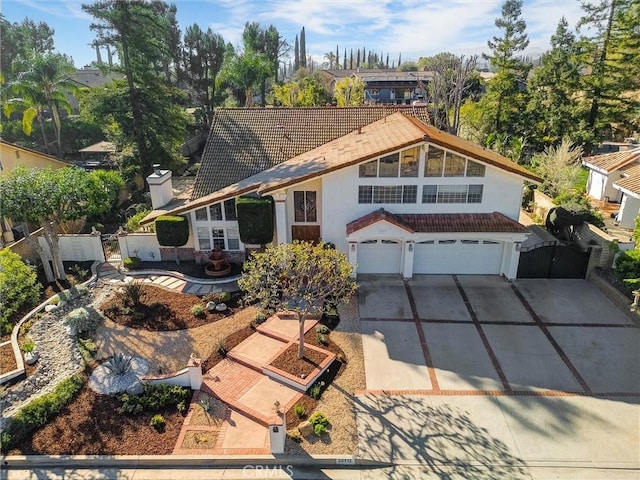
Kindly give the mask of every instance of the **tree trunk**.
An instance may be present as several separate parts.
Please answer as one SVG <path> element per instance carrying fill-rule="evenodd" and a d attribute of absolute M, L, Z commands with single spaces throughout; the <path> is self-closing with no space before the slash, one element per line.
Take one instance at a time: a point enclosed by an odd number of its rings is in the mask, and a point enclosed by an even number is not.
<path fill-rule="evenodd" d="M 45 222 L 44 227 L 44 237 L 51 251 L 54 274 L 57 280 L 65 280 L 67 279 L 63 264 L 60 255 L 57 233 L 51 225 Z"/>
<path fill-rule="evenodd" d="M 45 151 L 45 152 L 49 153 L 49 147 L 44 125 L 44 122 L 40 113 L 38 113 L 37 118 L 41 131 L 43 139 L 43 147 Z"/>
<path fill-rule="evenodd" d="M 302 313 L 298 313 L 299 327 L 299 341 L 298 358 L 301 359 L 304 357 L 304 333 L 305 319 L 303 314 Z"/>
<path fill-rule="evenodd" d="M 54 104 L 51 104 L 50 107 L 52 114 L 54 126 L 56 137 L 56 142 L 58 154 L 58 158 L 63 158 L 63 151 L 61 141 L 61 122 L 58 110 Z"/>
<path fill-rule="evenodd" d="M 42 263 L 45 276 L 48 283 L 51 283 L 55 281 L 55 278 L 48 259 L 44 249 L 40 245 L 36 238 L 33 237 L 30 232 L 27 224 L 23 222 L 23 230 L 25 234 L 25 240 L 31 247 L 39 256 Z"/>

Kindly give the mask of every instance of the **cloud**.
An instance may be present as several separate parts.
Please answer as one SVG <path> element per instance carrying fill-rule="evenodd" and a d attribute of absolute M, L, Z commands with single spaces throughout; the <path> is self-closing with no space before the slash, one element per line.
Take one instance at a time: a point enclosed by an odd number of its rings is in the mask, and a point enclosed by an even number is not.
<path fill-rule="evenodd" d="M 83 1 L 81 0 L 44 1 L 32 0 L 15 0 L 15 2 L 20 4 L 29 9 L 33 9 L 54 16 L 64 18 L 72 18 L 90 21 L 93 20 L 91 16 L 85 12 L 81 8 Z"/>

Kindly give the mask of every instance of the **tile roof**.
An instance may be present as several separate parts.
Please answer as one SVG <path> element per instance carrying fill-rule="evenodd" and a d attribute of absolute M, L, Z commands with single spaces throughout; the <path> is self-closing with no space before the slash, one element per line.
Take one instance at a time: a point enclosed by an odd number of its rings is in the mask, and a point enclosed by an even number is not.
<path fill-rule="evenodd" d="M 409 117 L 425 134 L 427 140 L 432 143 L 454 150 L 481 161 L 495 166 L 503 170 L 516 174 L 536 183 L 542 183 L 542 179 L 527 169 L 506 158 L 494 151 L 488 149 L 457 136 L 440 130 L 435 127 L 419 122 L 415 121 Z"/>
<path fill-rule="evenodd" d="M 593 169 L 608 173 L 615 171 L 634 161 L 640 160 L 640 147 L 632 149 L 582 158 L 582 164 Z"/>
<path fill-rule="evenodd" d="M 85 68 L 83 69 L 79 69 L 75 72 L 67 75 L 68 79 L 84 87 L 98 87 L 117 79 L 125 77 L 121 74 L 113 72 L 102 73 L 98 68 Z"/>
<path fill-rule="evenodd" d="M 529 233 L 529 229 L 516 221 L 509 218 L 499 212 L 487 213 L 430 214 L 391 214 L 382 208 L 351 222 L 347 226 L 347 235 L 352 233 L 382 220 L 384 220 L 410 232 L 432 233 L 471 233 L 475 232 L 494 233 Z"/>
<path fill-rule="evenodd" d="M 635 162 L 626 165 L 620 169 L 620 173 L 625 176 L 614 183 L 614 187 L 618 187 L 634 194 L 640 196 L 640 163 Z"/>
<path fill-rule="evenodd" d="M 368 107 L 274 108 L 241 108 L 217 109 L 205 148 L 192 198 L 194 200 L 217 191 L 327 143 L 398 111 L 414 115 L 422 122 L 428 122 L 428 113 L 425 107 L 400 106 Z"/>

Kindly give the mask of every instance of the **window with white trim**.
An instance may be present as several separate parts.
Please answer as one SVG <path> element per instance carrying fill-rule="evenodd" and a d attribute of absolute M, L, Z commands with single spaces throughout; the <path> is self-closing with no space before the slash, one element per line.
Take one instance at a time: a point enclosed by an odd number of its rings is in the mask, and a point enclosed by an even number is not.
<path fill-rule="evenodd" d="M 316 193 L 316 191 L 294 191 L 294 222 L 310 223 L 317 222 Z"/>
<path fill-rule="evenodd" d="M 423 185 L 422 203 L 482 203 L 483 185 Z"/>
<path fill-rule="evenodd" d="M 360 165 L 359 170 L 359 176 L 362 178 L 374 177 L 385 178 L 410 177 L 418 177 L 418 167 L 420 147 L 413 147 L 368 162 Z"/>
<path fill-rule="evenodd" d="M 466 157 L 430 144 L 427 148 L 424 173 L 424 177 L 484 177 L 486 170 L 485 165 Z"/>
<path fill-rule="evenodd" d="M 195 211 L 196 221 L 233 221 L 237 220 L 235 203 L 235 199 L 231 199 L 220 203 L 211 204 L 208 208 L 202 208 Z"/>
<path fill-rule="evenodd" d="M 417 185 L 392 185 L 390 186 L 370 185 L 368 186 L 359 186 L 358 199 L 358 203 L 363 204 L 383 204 L 406 203 L 417 203 Z"/>

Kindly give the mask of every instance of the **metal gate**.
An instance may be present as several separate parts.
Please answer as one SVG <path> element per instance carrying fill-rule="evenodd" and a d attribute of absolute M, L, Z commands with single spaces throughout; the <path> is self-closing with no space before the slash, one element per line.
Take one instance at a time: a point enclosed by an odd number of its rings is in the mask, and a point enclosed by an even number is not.
<path fill-rule="evenodd" d="M 565 245 L 559 242 L 546 242 L 521 249 L 517 278 L 585 278 L 588 264 L 591 252 L 591 248 L 582 249 L 575 245 Z"/>
<path fill-rule="evenodd" d="M 106 262 L 107 261 L 120 261 L 123 259 L 121 257 L 120 246 L 117 233 L 107 234 L 101 235 L 102 245 Z"/>

